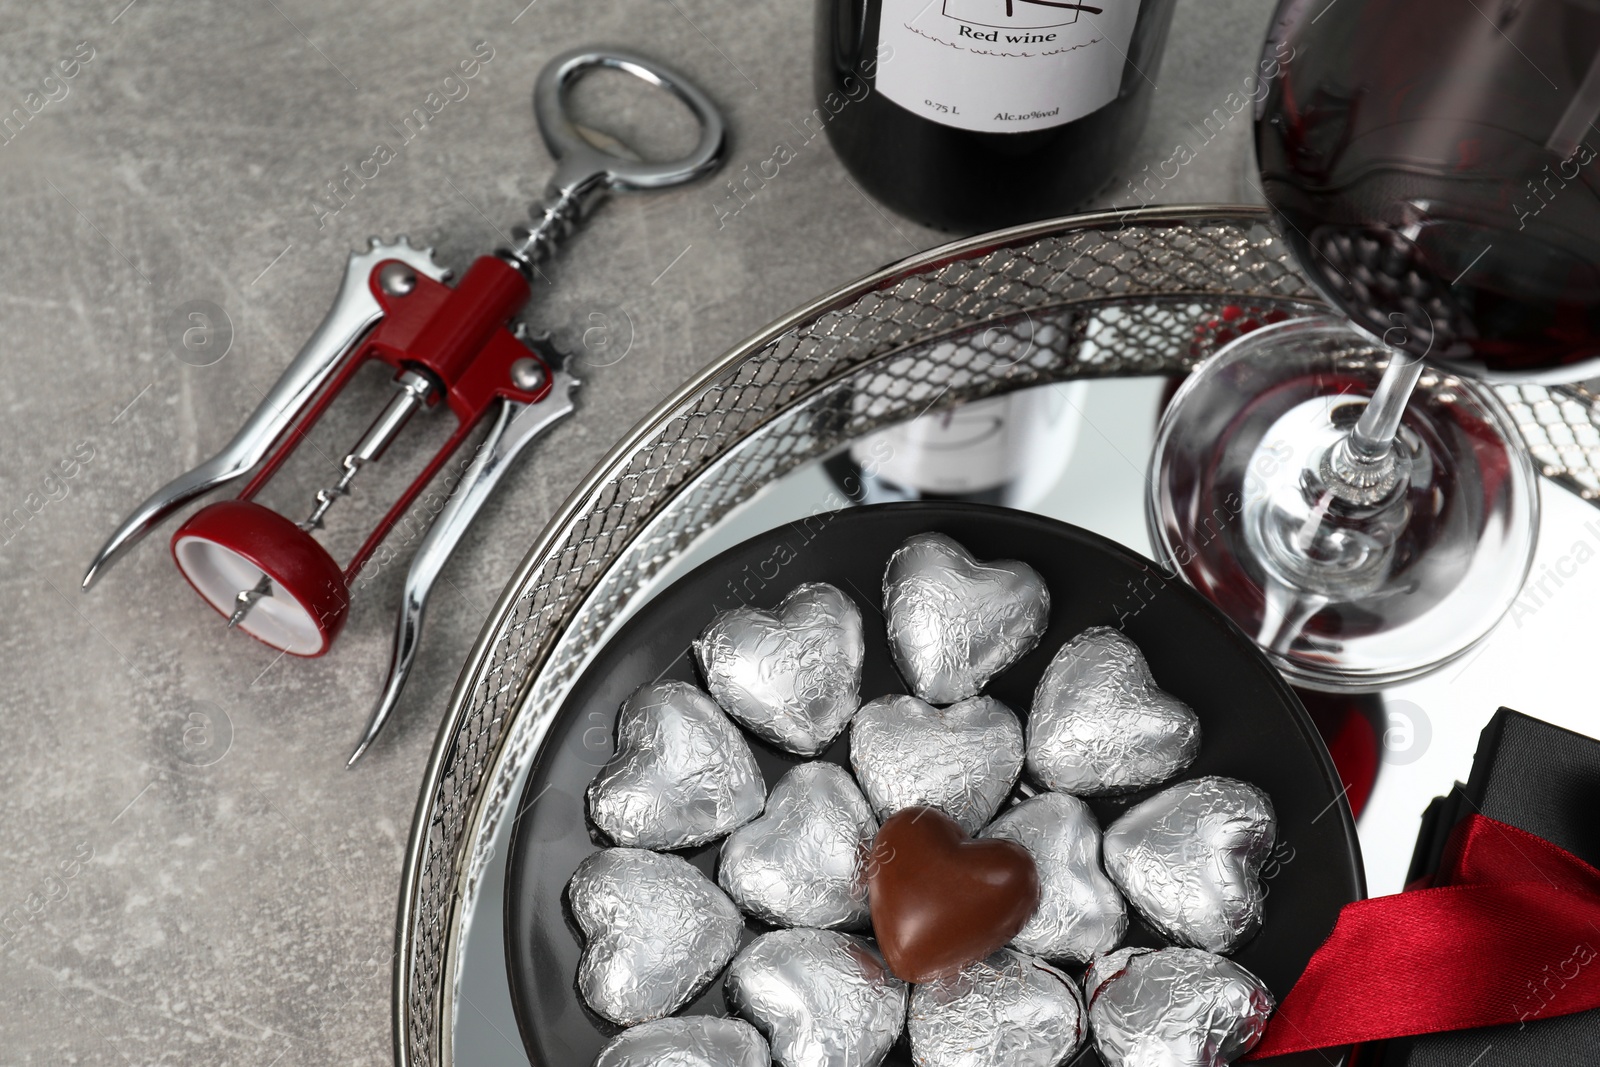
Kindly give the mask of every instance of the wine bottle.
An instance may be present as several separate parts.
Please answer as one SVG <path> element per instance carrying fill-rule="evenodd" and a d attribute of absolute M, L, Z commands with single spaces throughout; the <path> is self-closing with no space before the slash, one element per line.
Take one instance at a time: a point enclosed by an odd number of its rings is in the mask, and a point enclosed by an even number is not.
<path fill-rule="evenodd" d="M 1147 116 L 1175 0 L 847 0 L 818 0 L 816 90 L 819 104 L 807 126 L 822 125 L 841 160 L 866 191 L 904 216 L 948 231 L 973 232 L 1070 212 L 1101 190 L 1135 145 Z"/>

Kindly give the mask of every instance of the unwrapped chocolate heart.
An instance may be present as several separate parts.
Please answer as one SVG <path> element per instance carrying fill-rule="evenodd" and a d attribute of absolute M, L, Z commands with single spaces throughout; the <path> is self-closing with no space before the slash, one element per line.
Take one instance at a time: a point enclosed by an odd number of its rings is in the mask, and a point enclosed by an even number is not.
<path fill-rule="evenodd" d="M 1032 568 L 1016 559 L 979 563 L 962 545 L 940 533 L 911 536 L 890 558 L 884 578 L 884 607 L 888 622 L 888 636 L 894 660 L 912 692 L 933 704 L 946 704 L 978 695 L 990 678 L 1017 661 L 1037 644 L 1048 623 L 1050 596 L 1042 577 Z"/>
<path fill-rule="evenodd" d="M 1042 894 L 1036 911 L 1012 941 L 1015 947 L 1027 953 L 1051 959 L 1082 963 L 1115 947 L 1125 933 L 1128 921 L 1125 904 L 1119 891 L 1101 869 L 1101 830 L 1091 810 L 1081 799 L 1061 793 L 1045 793 L 1027 800 L 1005 811 L 983 832 L 983 837 L 1014 841 L 1028 850 L 1038 870 Z"/>
<path fill-rule="evenodd" d="M 756 1025 L 769 1039 L 774 1062 L 784 1067 L 877 1067 L 903 1030 L 908 988 L 888 972 L 880 955 L 867 940 L 834 931 L 795 929 L 763 934 L 744 949 L 729 968 L 724 986 L 730 1007 Z"/>
<path fill-rule="evenodd" d="M 1223 777 L 1204 777 L 1174 785 L 1127 810 L 1106 832 L 1103 845 L 1106 869 L 1126 897 L 1155 928 L 1177 942 L 1214 952 L 1230 952 L 1255 934 L 1262 923 L 1264 892 L 1259 873 L 1276 841 L 1276 817 L 1269 796 L 1251 783 Z"/>
<path fill-rule="evenodd" d="M 742 1020 L 707 1016 L 689 1016 L 681 1018 L 669 1018 L 643 1024 L 625 1031 L 613 1039 L 601 1050 L 593 1067 L 770 1067 L 771 1059 L 767 1043 L 754 1028 Z"/>
<path fill-rule="evenodd" d="M 827 762 L 807 762 L 792 769 L 774 787 L 763 816 L 730 835 L 722 845 L 717 880 L 740 907 L 773 926 L 860 927 L 868 918 L 866 887 L 860 872 L 878 827 L 866 800 L 845 769 Z"/>
<path fill-rule="evenodd" d="M 1080 993 L 1072 978 L 1041 960 L 1005 949 L 964 968 L 955 976 L 916 986 L 911 999 L 908 1023 L 913 1058 L 918 1067 L 1060 1067 L 1076 1053 L 1085 1036 L 1088 1022 Z"/>
<path fill-rule="evenodd" d="M 868 861 L 867 878 L 872 922 L 878 943 L 894 975 L 915 984 L 953 975 L 964 966 L 988 957 L 1016 935 L 1038 906 L 1040 891 L 1038 874 L 1026 848 L 1007 840 L 971 840 L 959 824 L 935 808 L 913 807 L 893 815 L 881 826 Z"/>
<path fill-rule="evenodd" d="M 864 650 L 860 612 L 852 600 L 831 584 L 811 583 L 794 588 L 774 612 L 744 606 L 720 614 L 694 642 L 694 650 L 711 694 L 727 713 L 757 736 L 783 750 L 803 756 L 814 756 L 827 747 L 857 711 Z"/>
<path fill-rule="evenodd" d="M 577 985 L 588 1006 L 598 1014 L 620 1025 L 629 1026 L 665 1016 L 689 1001 L 715 977 L 737 950 L 744 922 L 736 906 L 714 884 L 682 858 L 639 849 L 611 848 L 591 855 L 582 862 L 568 884 L 568 904 L 586 943 L 577 969 Z"/>
<path fill-rule="evenodd" d="M 1023 729 L 1014 712 L 991 697 L 975 697 L 945 708 L 936 708 L 914 697 L 899 695 L 880 698 L 862 706 L 851 726 L 851 761 L 857 777 L 880 820 L 904 808 L 921 805 L 939 808 L 972 833 L 976 833 L 992 816 L 1016 782 L 1024 756 Z"/>
<path fill-rule="evenodd" d="M 1060 648 L 1037 685 L 1028 725 L 1028 769 L 1048 789 L 1089 796 L 1120 793 L 1148 787 L 1171 778 L 1194 760 L 1200 749 L 1200 723 L 1193 710 L 1157 687 L 1141 650 L 1118 630 L 1099 626 L 1083 632 Z"/>
<path fill-rule="evenodd" d="M 707 843 L 759 816 L 765 801 L 765 785 L 755 758 L 741 732 L 710 697 L 693 685 L 674 680 L 641 686 L 623 704 L 617 723 L 617 753 L 591 782 L 587 793 L 591 819 L 615 844 L 641 848 L 674 849 Z"/>
<path fill-rule="evenodd" d="M 1222 1067 L 1250 1050 L 1258 1042 L 1275 1007 L 1272 995 L 1260 980 L 1233 961 L 1200 950 L 1184 948 L 1126 948 L 1097 959 L 1084 978 L 1095 1047 L 1107 1067 Z"/>

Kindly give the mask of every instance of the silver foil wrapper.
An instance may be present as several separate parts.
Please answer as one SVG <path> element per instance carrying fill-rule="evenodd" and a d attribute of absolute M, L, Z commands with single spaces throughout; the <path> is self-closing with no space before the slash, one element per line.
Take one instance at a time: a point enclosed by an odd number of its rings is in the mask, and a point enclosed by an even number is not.
<path fill-rule="evenodd" d="M 860 872 L 878 827 L 868 803 L 846 770 L 830 762 L 807 762 L 793 768 L 773 787 L 764 816 L 732 833 L 722 844 L 718 873 L 719 884 L 743 910 L 774 926 L 829 927 L 861 927 L 868 921 L 867 891 Z"/>
<path fill-rule="evenodd" d="M 1086 1036 L 1087 1018 L 1080 991 L 1072 978 L 1043 961 L 1004 948 L 987 959 L 967 966 L 954 977 L 916 986 L 911 998 L 908 1025 L 914 1062 L 920 1067 L 1059 1067 L 1074 1056 Z"/>
<path fill-rule="evenodd" d="M 712 699 L 695 686 L 674 680 L 642 686 L 625 701 L 618 717 L 616 754 L 593 780 L 587 792 L 590 815 L 596 825 L 616 844 L 638 848 L 675 849 L 702 844 L 724 835 L 760 815 L 765 802 L 765 782 L 743 734 Z"/>
<path fill-rule="evenodd" d="M 978 695 L 988 680 L 1018 660 L 1038 643 L 1048 624 L 1050 594 L 1042 578 L 1032 567 L 1014 559 L 978 563 L 963 546 L 943 534 L 929 533 L 911 537 L 889 558 L 884 580 L 884 602 L 890 646 L 896 664 L 914 694 L 934 704 L 946 704 Z"/>
<path fill-rule="evenodd" d="M 1117 630 L 1105 626 L 1085 630 L 1062 647 L 1050 663 L 1036 690 L 1028 726 L 1028 766 L 1030 774 L 1050 789 L 1081 795 L 1106 795 L 1142 789 L 1169 779 L 1194 761 L 1200 749 L 1200 723 L 1192 709 L 1156 686 L 1141 649 Z"/>
<path fill-rule="evenodd" d="M 694 650 L 711 694 L 727 713 L 757 736 L 785 751 L 811 757 L 823 751 L 848 723 L 858 707 L 864 648 L 861 614 L 853 601 L 832 585 L 809 582 L 790 591 L 775 613 L 748 606 L 721 613 L 694 642 Z"/>
<path fill-rule="evenodd" d="M 1231 960 L 1201 950 L 1185 948 L 1149 949 L 1122 949 L 1096 961 L 1085 977 L 1090 1025 L 1097 1051 L 1108 1067 L 1222 1067 L 1248 1052 L 1258 1042 L 1275 1007 L 1273 996 L 1258 978 Z"/>
<path fill-rule="evenodd" d="M 736 906 L 713 883 L 682 858 L 639 849 L 612 848 L 591 855 L 580 864 L 568 885 L 569 905 L 585 941 L 575 981 L 585 1001 L 596 1013 L 620 1025 L 629 1026 L 666 1016 L 692 999 L 719 973 L 737 951 L 744 922 Z"/>
<path fill-rule="evenodd" d="M 770 1042 L 773 1060 L 782 1067 L 877 1067 L 903 1030 L 909 988 L 890 973 L 876 949 L 865 939 L 833 931 L 799 929 L 775 931 L 761 936 L 744 949 L 729 968 L 724 986 L 730 1007 L 760 1028 Z"/>
<path fill-rule="evenodd" d="M 754 1028 L 742 1020 L 709 1016 L 690 1016 L 663 1019 L 631 1028 L 610 1041 L 601 1051 L 593 1067 L 770 1067 L 770 1053 L 767 1043 Z"/>
<path fill-rule="evenodd" d="M 1025 847 L 1034 859 L 1042 887 L 1038 909 L 1011 943 L 1023 952 L 1053 960 L 1082 963 L 1115 947 L 1127 930 L 1128 918 L 1123 896 L 1101 868 L 1101 830 L 1092 812 L 1083 800 L 1061 793 L 1045 793 L 1027 800 L 1003 812 L 981 835 L 1013 841 Z"/>
<path fill-rule="evenodd" d="M 862 707 L 851 725 L 851 758 L 855 773 L 880 821 L 899 810 L 919 804 L 939 808 L 974 835 L 988 822 L 1015 784 L 1024 756 L 1023 729 L 1016 715 L 1005 704 L 984 695 L 940 709 L 910 695 L 880 697 Z"/>
<path fill-rule="evenodd" d="M 1264 896 L 1259 870 L 1276 843 L 1276 817 L 1269 797 L 1255 785 L 1229 778 L 1205 777 L 1175 785 L 1130 808 L 1106 831 L 1103 846 L 1106 871 L 1150 924 L 1174 941 L 1213 952 L 1230 952 L 1254 935 L 1262 923 Z"/>

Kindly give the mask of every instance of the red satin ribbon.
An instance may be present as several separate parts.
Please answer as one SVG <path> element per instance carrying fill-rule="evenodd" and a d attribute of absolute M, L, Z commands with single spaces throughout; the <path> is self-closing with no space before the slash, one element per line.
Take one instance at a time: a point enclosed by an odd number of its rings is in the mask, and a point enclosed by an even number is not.
<path fill-rule="evenodd" d="M 1479 815 L 1470 815 L 1456 825 L 1431 885 L 1414 884 L 1401 894 L 1351 903 L 1343 908 L 1334 929 L 1270 1021 L 1265 1037 L 1246 1060 L 1396 1037 L 1513 1023 L 1600 1008 L 1600 871 L 1570 853 L 1528 832 Z"/>

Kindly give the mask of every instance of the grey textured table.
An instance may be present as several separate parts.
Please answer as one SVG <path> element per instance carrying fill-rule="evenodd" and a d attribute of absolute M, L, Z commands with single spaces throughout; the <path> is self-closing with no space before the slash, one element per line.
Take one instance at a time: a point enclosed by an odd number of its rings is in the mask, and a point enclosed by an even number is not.
<path fill-rule="evenodd" d="M 492 600 L 554 507 L 613 441 L 691 371 L 793 305 L 942 238 L 879 209 L 858 192 L 820 137 L 809 141 L 811 4 L 714 0 L 483 0 L 462 4 L 174 4 L 156 0 L 34 4 L 0 3 L 0 117 L 15 116 L 0 136 L 0 352 L 0 648 L 8 677 L 0 695 L 0 1061 L 33 1064 L 373 1064 L 390 1059 L 390 965 L 398 874 L 421 771 L 449 690 Z M 293 661 L 224 629 L 177 576 L 165 549 L 169 523 L 84 596 L 77 581 L 105 535 L 147 492 L 223 443 L 322 316 L 349 249 L 405 231 L 459 268 L 517 222 L 551 170 L 528 107 L 535 73 L 558 50 L 597 41 L 628 46 L 671 61 L 697 79 L 729 113 L 734 172 L 788 144 L 797 156 L 741 206 L 721 177 L 682 191 L 609 203 L 548 273 L 531 317 L 579 355 L 580 413 L 537 447 L 446 570 L 399 719 L 355 772 L 342 767 L 385 667 L 401 566 L 382 567 L 357 598 L 342 642 L 324 660 Z M 1224 123 L 1228 98 L 1250 73 L 1271 6 L 1268 0 L 1214 0 L 1179 5 L 1150 125 L 1125 177 L 1164 174 L 1180 140 L 1197 150 L 1191 163 L 1143 186 L 1162 202 L 1237 200 L 1244 194 L 1248 114 Z M 363 382 L 265 499 L 297 516 L 383 393 L 380 380 Z M 684 127 L 643 96 L 597 82 L 579 102 L 614 131 L 664 150 Z M 345 553 L 429 444 L 419 432 L 330 516 L 330 546 Z M 218 304 L 232 325 L 214 338 L 214 364 L 173 342 L 193 301 Z M 462 94 L 443 80 L 476 51 L 491 56 Z M 363 184 L 348 178 L 382 143 L 394 156 Z M 443 103 L 425 126 L 405 120 L 435 92 Z M 1103 202 L 1131 205 L 1135 194 L 1119 179 Z M 77 54 L 76 77 L 60 79 L 58 62 Z"/>

